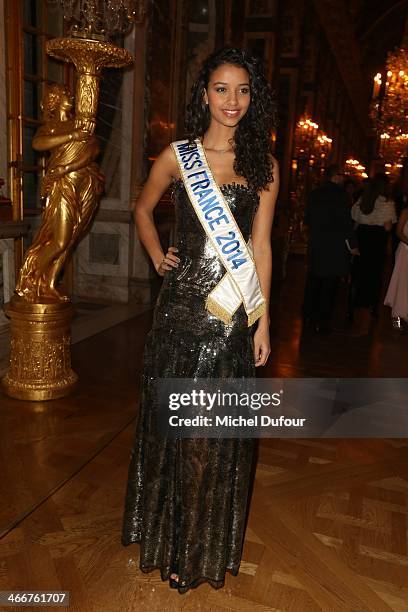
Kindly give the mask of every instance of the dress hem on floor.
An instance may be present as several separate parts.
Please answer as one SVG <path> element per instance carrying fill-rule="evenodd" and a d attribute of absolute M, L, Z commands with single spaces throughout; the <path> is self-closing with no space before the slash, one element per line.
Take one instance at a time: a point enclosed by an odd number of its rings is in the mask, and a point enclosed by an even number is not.
<path fill-rule="evenodd" d="M 177 590 L 180 594 L 184 594 L 188 591 L 197 587 L 206 582 L 213 588 L 217 590 L 225 586 L 225 577 L 222 579 L 215 579 L 208 576 L 200 575 L 187 584 L 180 585 Z M 160 571 L 162 581 L 164 582 L 169 580 L 171 574 L 178 572 L 173 569 L 166 573 L 160 565 L 142 566 L 139 563 L 139 569 L 146 574 L 156 570 Z M 237 567 L 225 567 L 225 573 L 229 573 L 235 577 L 239 574 L 239 566 Z M 140 539 L 136 540 L 124 541 L 122 538 L 121 542 L 124 547 L 126 547 L 132 544 L 140 544 Z M 179 582 L 183 582 L 182 577 Z"/>

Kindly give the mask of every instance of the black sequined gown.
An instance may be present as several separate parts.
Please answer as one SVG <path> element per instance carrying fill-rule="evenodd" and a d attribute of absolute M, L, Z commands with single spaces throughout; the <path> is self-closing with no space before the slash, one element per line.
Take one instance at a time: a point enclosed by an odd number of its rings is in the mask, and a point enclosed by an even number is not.
<path fill-rule="evenodd" d="M 140 569 L 145 572 L 160 568 L 162 580 L 167 580 L 172 572 L 179 574 L 179 592 L 183 593 L 207 580 L 215 589 L 223 586 L 226 570 L 237 576 L 241 558 L 255 446 L 254 439 L 164 439 L 156 434 L 157 404 L 155 398 L 155 379 L 162 377 L 255 377 L 253 350 L 253 327 L 248 328 L 246 312 L 241 304 L 230 325 L 226 325 L 204 309 L 205 298 L 225 272 L 193 209 L 181 180 L 176 180 L 173 187 L 176 212 L 176 245 L 181 260 L 178 268 L 166 273 L 155 309 L 153 326 L 148 335 L 144 355 L 140 413 L 131 458 L 125 504 L 122 540 L 123 545 L 140 542 Z M 221 187 L 245 240 L 248 240 L 258 203 L 258 195 L 245 186 L 233 183 Z"/>

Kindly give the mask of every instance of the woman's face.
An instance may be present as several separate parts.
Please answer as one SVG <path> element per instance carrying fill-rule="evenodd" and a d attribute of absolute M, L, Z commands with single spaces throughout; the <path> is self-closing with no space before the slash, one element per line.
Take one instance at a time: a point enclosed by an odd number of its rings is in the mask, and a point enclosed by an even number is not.
<path fill-rule="evenodd" d="M 223 64 L 214 70 L 211 74 L 207 89 L 204 93 L 204 102 L 209 105 L 209 110 L 213 121 L 227 127 L 235 127 L 246 113 L 250 104 L 250 93 L 249 74 L 244 68 L 231 64 Z"/>

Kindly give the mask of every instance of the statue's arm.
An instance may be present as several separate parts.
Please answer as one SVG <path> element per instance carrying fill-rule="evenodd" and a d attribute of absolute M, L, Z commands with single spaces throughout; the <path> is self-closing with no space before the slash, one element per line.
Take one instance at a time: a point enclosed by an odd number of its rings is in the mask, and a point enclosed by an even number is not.
<path fill-rule="evenodd" d="M 86 141 L 89 137 L 89 133 L 83 130 L 76 129 L 64 134 L 53 134 L 47 126 L 41 126 L 37 131 L 33 139 L 32 144 L 33 148 L 38 151 L 46 151 L 68 143 L 72 141 Z"/>
<path fill-rule="evenodd" d="M 63 164 L 55 167 L 54 169 L 61 174 L 67 174 L 75 171 L 80 169 L 84 167 L 89 163 L 92 158 L 88 155 L 82 156 L 78 158 L 70 164 Z"/>
<path fill-rule="evenodd" d="M 95 139 L 91 139 L 91 140 L 85 150 L 84 149 L 81 153 L 77 153 L 76 157 L 69 163 L 64 163 L 63 158 L 58 165 L 53 165 L 50 169 L 50 174 L 54 174 L 58 176 L 62 176 L 83 168 L 96 158 L 99 152 L 99 147 Z"/>
<path fill-rule="evenodd" d="M 73 140 L 73 136 L 72 132 L 65 134 L 53 134 L 44 126 L 38 129 L 34 137 L 32 142 L 32 146 L 35 150 L 40 151 L 46 151 L 65 144 Z"/>

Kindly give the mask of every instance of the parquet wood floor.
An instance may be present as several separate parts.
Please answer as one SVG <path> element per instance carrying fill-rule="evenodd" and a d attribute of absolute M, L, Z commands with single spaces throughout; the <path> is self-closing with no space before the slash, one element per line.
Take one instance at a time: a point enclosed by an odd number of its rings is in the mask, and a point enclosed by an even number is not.
<path fill-rule="evenodd" d="M 70 610 L 81 612 L 168 612 L 175 610 L 213 612 L 319 612 L 408 612 L 408 439 L 261 439 L 258 462 L 240 573 L 237 578 L 227 574 L 225 587 L 217 592 L 205 584 L 182 596 L 162 582 L 158 571 L 144 575 L 138 568 L 139 546 L 121 547 L 120 536 L 124 492 L 138 400 L 138 382 L 144 339 L 150 324 L 150 314 L 121 324 L 73 347 L 74 365 L 82 380 L 76 396 L 44 404 L 17 402 L 0 395 L 0 489 L 1 497 L 0 590 L 68 590 L 71 594 Z M 273 359 L 263 375 L 319 376 L 342 375 L 352 367 L 363 375 L 406 375 L 406 337 L 397 337 L 389 331 L 385 313 L 375 328 L 341 328 L 334 338 L 300 338 L 298 312 L 300 288 L 295 283 L 286 285 L 274 305 L 279 328 L 273 322 Z"/>
<path fill-rule="evenodd" d="M 241 569 L 238 577 L 227 576 L 225 587 L 217 592 L 205 584 L 181 597 L 161 581 L 159 572 L 144 574 L 138 570 L 139 545 L 124 548 L 119 544 L 123 497 L 134 427 L 130 425 L 58 490 L 41 504 L 1 540 L 0 589 L 63 589 L 71 592 L 71 609 L 86 612 L 194 610 L 213 611 L 320 611 L 335 612 L 408 611 L 408 569 L 407 536 L 408 494 L 408 442 L 385 440 L 262 440 Z"/>
<path fill-rule="evenodd" d="M 151 315 L 148 313 L 137 318 L 137 322 L 125 322 L 72 347 L 72 356 L 75 369 L 80 373 L 80 382 L 74 395 L 60 400 L 45 402 L 28 402 L 9 399 L 0 391 L 0 500 L 0 535 L 12 527 L 15 522 L 32 509 L 64 481 L 72 476 L 87 461 L 135 418 L 138 395 L 138 376 L 140 372 L 144 334 L 139 331 L 148 327 Z"/>

